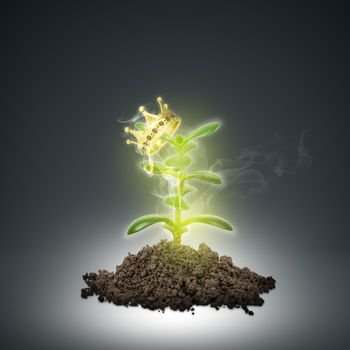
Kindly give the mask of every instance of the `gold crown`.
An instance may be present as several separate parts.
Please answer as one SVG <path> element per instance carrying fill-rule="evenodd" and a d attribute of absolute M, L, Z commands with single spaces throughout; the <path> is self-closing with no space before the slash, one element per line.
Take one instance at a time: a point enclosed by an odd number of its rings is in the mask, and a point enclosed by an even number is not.
<path fill-rule="evenodd" d="M 136 142 L 131 140 L 126 141 L 127 144 L 136 144 L 142 153 L 148 156 L 160 150 L 165 145 L 166 141 L 161 138 L 165 134 L 172 136 L 178 128 L 181 122 L 181 119 L 168 110 L 168 104 L 163 104 L 162 97 L 156 98 L 160 108 L 160 114 L 152 114 L 146 111 L 144 106 L 139 107 L 139 111 L 144 115 L 146 121 L 144 130 L 134 130 L 127 127 L 123 131 L 131 134 L 136 138 Z"/>

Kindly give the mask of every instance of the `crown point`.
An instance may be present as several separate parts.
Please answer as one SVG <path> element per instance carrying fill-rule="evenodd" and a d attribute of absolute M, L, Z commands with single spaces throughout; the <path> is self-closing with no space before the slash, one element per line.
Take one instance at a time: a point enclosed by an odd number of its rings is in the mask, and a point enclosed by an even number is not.
<path fill-rule="evenodd" d="M 158 96 L 160 97 L 157 97 L 157 101 L 160 102 L 162 102 L 162 97 Z"/>
<path fill-rule="evenodd" d="M 128 139 L 127 141 L 126 139 L 126 144 L 130 145 L 131 144 L 136 144 L 137 146 L 138 143 L 134 141 Z"/>
<path fill-rule="evenodd" d="M 168 104 L 164 104 L 164 108 L 167 109 L 168 109 Z"/>
<path fill-rule="evenodd" d="M 130 128 L 129 127 L 125 127 L 124 130 L 126 133 L 130 132 Z"/>
<path fill-rule="evenodd" d="M 144 112 L 145 111 L 145 107 L 144 106 L 140 106 L 139 109 L 140 112 Z"/>

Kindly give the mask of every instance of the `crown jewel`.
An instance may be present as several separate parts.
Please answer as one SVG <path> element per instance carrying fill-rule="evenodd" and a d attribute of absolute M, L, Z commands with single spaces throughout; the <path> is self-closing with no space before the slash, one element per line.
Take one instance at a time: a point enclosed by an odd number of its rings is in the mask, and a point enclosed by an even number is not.
<path fill-rule="evenodd" d="M 160 110 L 160 114 L 152 114 L 146 111 L 144 106 L 139 107 L 139 110 L 143 115 L 146 121 L 144 130 L 135 130 L 125 127 L 124 131 L 133 135 L 136 139 L 136 141 L 128 140 L 125 142 L 128 144 L 136 144 L 140 152 L 148 156 L 160 150 L 165 145 L 166 141 L 162 139 L 163 134 L 173 135 L 178 128 L 182 120 L 168 109 L 168 105 L 163 103 L 162 98 L 158 96 L 157 100 Z"/>

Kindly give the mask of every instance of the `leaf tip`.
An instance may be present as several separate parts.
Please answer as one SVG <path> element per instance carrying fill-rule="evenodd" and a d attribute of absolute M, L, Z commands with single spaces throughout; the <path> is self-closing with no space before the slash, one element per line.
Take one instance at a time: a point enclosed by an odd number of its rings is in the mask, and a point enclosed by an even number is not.
<path fill-rule="evenodd" d="M 221 127 L 221 123 L 219 122 L 214 122 L 213 125 L 215 129 L 213 130 L 216 130 Z"/>
<path fill-rule="evenodd" d="M 129 227 L 127 231 L 127 236 L 132 235 L 134 232 L 135 231 L 131 229 L 133 228 Z"/>

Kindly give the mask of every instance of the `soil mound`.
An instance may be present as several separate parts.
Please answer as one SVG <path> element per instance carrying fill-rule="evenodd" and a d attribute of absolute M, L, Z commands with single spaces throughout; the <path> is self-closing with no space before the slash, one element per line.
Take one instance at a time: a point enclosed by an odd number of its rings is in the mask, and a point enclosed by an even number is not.
<path fill-rule="evenodd" d="M 189 310 L 194 311 L 193 305 L 209 305 L 218 309 L 225 306 L 229 308 L 240 307 L 248 314 L 253 315 L 253 312 L 248 310 L 247 305 L 261 306 L 264 301 L 260 296 L 261 293 L 266 293 L 275 287 L 275 280 L 271 277 L 264 277 L 257 274 L 246 267 L 240 268 L 234 265 L 231 258 L 227 256 L 220 256 L 206 245 L 202 243 L 197 250 L 185 245 L 177 245 L 163 239 L 160 243 L 152 246 L 145 246 L 135 255 L 130 253 L 124 260 L 121 265 L 117 266 L 115 272 L 109 272 L 105 270 L 100 270 L 96 273 L 87 273 L 82 276 L 88 287 L 81 290 L 81 297 L 86 298 L 93 295 L 97 295 L 100 302 L 108 301 L 117 305 L 134 306 L 140 305 L 145 308 L 153 310 L 158 309 L 163 311 L 167 307 L 179 311 Z"/>

